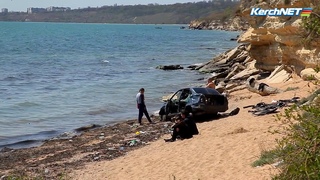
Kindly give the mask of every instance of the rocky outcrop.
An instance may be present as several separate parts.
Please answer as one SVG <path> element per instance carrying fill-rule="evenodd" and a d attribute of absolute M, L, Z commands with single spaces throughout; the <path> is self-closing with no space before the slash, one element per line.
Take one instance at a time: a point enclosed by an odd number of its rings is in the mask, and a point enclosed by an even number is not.
<path fill-rule="evenodd" d="M 216 89 L 221 93 L 226 91 L 231 92 L 245 88 L 245 82 L 248 77 L 259 74 L 261 71 L 255 68 L 255 60 L 249 56 L 247 49 L 249 45 L 242 44 L 237 47 L 226 52 L 221 54 L 210 61 L 199 66 L 195 69 L 203 73 L 210 73 L 211 75 L 210 77 L 215 79 Z"/>
<path fill-rule="evenodd" d="M 219 20 L 206 21 L 204 20 L 197 20 L 191 21 L 189 25 L 189 29 L 198 30 L 217 30 L 236 31 L 244 31 L 248 29 L 249 28 L 249 24 L 243 20 L 240 16 L 235 16 L 227 21 L 223 22 Z"/>
<path fill-rule="evenodd" d="M 156 69 L 169 70 L 175 70 L 182 69 L 184 68 L 180 65 L 160 65 L 156 67 Z"/>
<path fill-rule="evenodd" d="M 272 71 L 267 71 L 255 68 L 257 61 L 250 56 L 248 49 L 250 48 L 250 44 L 242 44 L 237 47 L 233 49 L 227 51 L 214 58 L 210 61 L 206 63 L 199 65 L 194 69 L 202 73 L 211 73 L 210 78 L 215 78 L 216 88 L 220 93 L 224 92 L 228 94 L 238 90 L 247 89 L 252 92 L 257 93 L 263 96 L 278 93 L 283 91 L 272 87 L 264 83 L 282 83 L 290 80 L 297 76 L 295 70 L 291 66 L 283 65 L 278 66 Z M 303 76 L 307 78 L 313 77 L 317 77 L 318 74 L 312 69 L 311 76 L 308 70 Z M 257 81 L 262 79 L 264 79 L 263 83 L 259 83 L 261 82 Z"/>
<path fill-rule="evenodd" d="M 311 7 L 315 5 L 311 0 L 298 1 L 298 0 L 285 1 L 279 0 L 271 0 L 267 2 L 258 0 L 259 1 L 242 1 L 241 7 L 242 17 L 247 20 L 251 27 L 245 33 L 240 36 L 239 43 L 250 43 L 248 49 L 249 53 L 256 61 L 256 68 L 264 70 L 273 71 L 279 66 L 284 65 L 292 67 L 296 73 L 300 73 L 303 69 L 311 67 L 314 68 L 320 61 L 320 38 L 311 39 L 311 42 L 305 43 L 304 31 L 301 25 L 302 20 L 300 16 L 284 16 L 280 17 L 272 16 L 250 16 L 251 9 L 254 7 L 259 7 L 263 9 L 283 8 L 292 7 Z"/>

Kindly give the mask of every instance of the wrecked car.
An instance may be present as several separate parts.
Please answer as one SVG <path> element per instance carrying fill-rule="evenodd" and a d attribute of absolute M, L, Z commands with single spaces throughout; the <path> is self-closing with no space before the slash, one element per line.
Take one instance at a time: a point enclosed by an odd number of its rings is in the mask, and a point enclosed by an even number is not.
<path fill-rule="evenodd" d="M 211 88 L 198 87 L 194 88 L 187 88 L 181 89 L 174 93 L 164 104 L 160 109 L 159 113 L 161 120 L 167 120 L 171 117 L 177 115 L 181 110 L 185 110 L 191 112 L 194 116 L 203 115 L 215 115 L 219 112 L 224 112 L 228 110 L 228 102 L 227 98 L 216 90 Z"/>

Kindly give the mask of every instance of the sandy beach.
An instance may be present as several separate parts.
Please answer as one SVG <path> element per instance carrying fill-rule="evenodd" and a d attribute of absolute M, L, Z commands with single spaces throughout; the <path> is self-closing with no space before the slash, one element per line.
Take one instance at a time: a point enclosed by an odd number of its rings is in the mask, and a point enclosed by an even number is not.
<path fill-rule="evenodd" d="M 298 89 L 268 96 L 262 96 L 252 93 L 247 90 L 243 90 L 233 93 L 229 101 L 229 108 L 240 107 L 241 109 L 238 115 L 214 120 L 197 124 L 200 134 L 191 139 L 167 143 L 162 140 L 165 138 L 170 138 L 168 134 L 163 136 L 158 140 L 145 147 L 127 153 L 123 156 L 109 161 L 104 161 L 88 163 L 83 167 L 70 173 L 71 179 L 152 179 L 161 179 L 165 180 L 176 179 L 240 179 L 271 179 L 272 175 L 278 172 L 275 166 L 269 165 L 261 167 L 252 167 L 251 165 L 260 155 L 263 150 L 271 150 L 275 145 L 275 139 L 281 137 L 278 135 L 271 134 L 269 130 L 279 128 L 279 122 L 275 121 L 274 113 L 262 116 L 255 116 L 248 112 L 248 109 L 242 109 L 243 106 L 254 104 L 261 102 L 271 103 L 272 100 L 289 99 L 295 96 L 301 97 L 306 97 L 315 88 L 313 84 L 297 79 L 285 83 L 269 85 L 285 90 L 288 88 L 298 88 Z"/>
<path fill-rule="evenodd" d="M 164 138 L 170 138 L 170 130 L 171 122 L 160 122 L 158 117 L 153 117 L 157 124 L 145 124 L 141 126 L 137 125 L 137 120 L 129 120 L 109 126 L 83 128 L 82 133 L 69 138 L 48 140 L 38 147 L 19 149 L 3 148 L 0 153 L 0 174 L 1 180 L 10 177 L 56 179 L 94 179 L 101 180 L 106 179 L 110 180 L 129 179 L 137 180 L 146 179 L 162 179 L 166 180 L 181 179 L 263 179 L 271 179 L 272 175 L 277 173 L 277 168 L 272 165 L 268 165 L 260 167 L 252 167 L 251 164 L 258 159 L 262 151 L 271 149 L 276 145 L 275 140 L 279 135 L 269 132 L 280 127 L 280 123 L 275 121 L 275 113 L 262 116 L 255 116 L 242 107 L 262 102 L 269 103 L 273 100 L 290 99 L 296 96 L 303 98 L 308 96 L 316 87 L 313 83 L 296 79 L 283 83 L 270 85 L 284 90 L 290 89 L 279 94 L 267 96 L 261 96 L 245 89 L 231 94 L 229 100 L 229 109 L 240 108 L 240 113 L 234 116 L 216 118 L 197 123 L 200 134 L 186 140 L 178 140 L 174 142 L 164 142 Z"/>

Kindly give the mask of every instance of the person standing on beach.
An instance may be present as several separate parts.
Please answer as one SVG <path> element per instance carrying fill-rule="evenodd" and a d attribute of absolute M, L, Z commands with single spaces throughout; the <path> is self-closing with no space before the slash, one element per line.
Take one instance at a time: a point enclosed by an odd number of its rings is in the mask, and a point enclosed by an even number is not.
<path fill-rule="evenodd" d="M 144 92 L 145 92 L 144 88 L 142 88 L 138 91 L 140 92 L 136 95 L 137 107 L 139 111 L 138 120 L 139 124 L 142 125 L 141 119 L 142 121 L 142 119 L 144 113 L 146 117 L 149 122 L 153 124 L 153 122 L 151 120 L 146 107 L 145 102 Z"/>

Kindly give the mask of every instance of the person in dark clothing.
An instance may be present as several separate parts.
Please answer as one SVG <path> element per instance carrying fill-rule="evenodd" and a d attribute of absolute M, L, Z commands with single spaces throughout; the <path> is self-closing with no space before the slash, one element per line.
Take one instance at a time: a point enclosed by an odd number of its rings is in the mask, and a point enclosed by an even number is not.
<path fill-rule="evenodd" d="M 194 129 L 192 130 L 188 125 L 191 121 L 191 119 L 186 118 L 186 112 L 182 111 L 180 117 L 178 118 L 177 119 L 175 123 L 172 127 L 173 131 L 172 136 L 170 139 L 165 139 L 165 142 L 174 142 L 179 136 L 182 139 L 188 139 L 193 137 Z M 186 120 L 188 121 L 185 121 Z"/>
<path fill-rule="evenodd" d="M 142 120 L 143 115 L 144 113 L 146 117 L 149 122 L 149 123 L 153 124 L 153 122 L 151 120 L 149 115 L 145 104 L 144 93 L 145 92 L 144 88 L 142 88 L 138 91 L 140 92 L 136 95 L 137 107 L 139 111 L 138 120 L 139 124 L 142 125 L 141 119 Z"/>
<path fill-rule="evenodd" d="M 188 127 L 191 134 L 194 135 L 198 135 L 199 133 L 198 129 L 196 125 L 196 124 L 191 116 L 187 116 L 189 117 L 185 117 L 184 121 Z"/>

